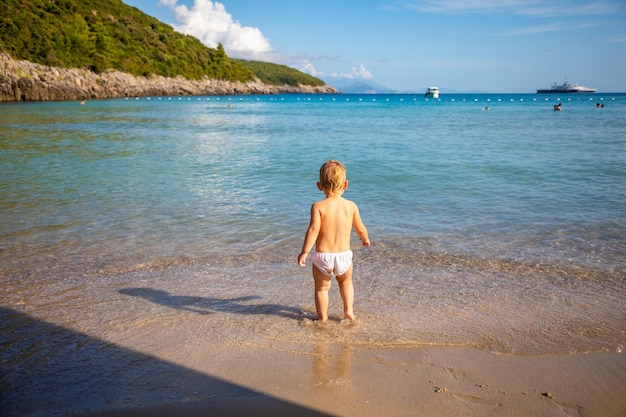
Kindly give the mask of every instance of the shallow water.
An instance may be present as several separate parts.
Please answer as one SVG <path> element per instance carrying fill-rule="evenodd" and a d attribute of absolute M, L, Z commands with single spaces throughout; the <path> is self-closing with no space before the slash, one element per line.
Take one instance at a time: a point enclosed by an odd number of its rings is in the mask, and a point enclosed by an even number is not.
<path fill-rule="evenodd" d="M 366 346 L 464 345 L 499 353 L 536 354 L 622 350 L 626 327 L 626 94 L 596 94 L 565 97 L 534 95 L 443 95 L 440 100 L 426 100 L 420 96 L 287 96 L 162 98 L 53 103 L 12 104 L 0 106 L 0 226 L 1 303 L 4 307 L 111 342 L 164 348 L 157 335 L 167 329 L 193 345 L 194 334 L 223 347 L 239 343 L 309 342 L 321 337 Z M 334 287 L 331 305 L 332 324 L 321 328 L 310 321 L 314 314 L 310 269 L 296 266 L 311 203 L 322 196 L 315 186 L 319 165 L 331 157 L 347 164 L 350 185 L 344 197 L 357 201 L 373 242 L 370 249 L 355 247 L 356 325 L 340 325 L 341 302 Z M 553 112 L 552 104 L 563 101 L 563 112 Z M 2 359 L 14 360 L 13 353 L 4 349 Z M 15 324 L 8 320 L 2 331 L 10 332 Z"/>

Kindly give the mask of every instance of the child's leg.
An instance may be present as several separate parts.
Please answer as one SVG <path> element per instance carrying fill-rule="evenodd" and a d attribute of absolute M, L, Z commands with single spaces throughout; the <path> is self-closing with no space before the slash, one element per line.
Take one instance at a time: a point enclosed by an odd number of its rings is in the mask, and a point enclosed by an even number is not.
<path fill-rule="evenodd" d="M 352 278 L 352 274 L 353 268 L 352 263 L 349 268 L 343 275 L 336 277 L 338 282 L 341 296 L 344 306 L 344 314 L 345 318 L 353 321 L 355 317 L 353 312 L 354 294 L 354 290 Z"/>
<path fill-rule="evenodd" d="M 315 285 L 315 301 L 316 309 L 319 321 L 323 322 L 328 319 L 329 291 L 331 284 L 331 277 L 324 275 L 318 268 L 313 265 L 312 268 Z"/>

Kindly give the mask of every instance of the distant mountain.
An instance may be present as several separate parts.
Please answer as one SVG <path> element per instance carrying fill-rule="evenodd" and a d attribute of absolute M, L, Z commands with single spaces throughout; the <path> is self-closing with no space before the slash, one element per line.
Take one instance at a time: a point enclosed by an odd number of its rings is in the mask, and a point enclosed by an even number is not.
<path fill-rule="evenodd" d="M 394 90 L 374 82 L 361 80 L 356 82 L 352 80 L 344 80 L 342 81 L 335 81 L 330 84 L 344 94 L 423 94 L 427 91 L 428 86 L 415 90 Z M 473 90 L 461 91 L 440 87 L 439 89 L 442 94 L 484 94 L 488 92 L 481 90 Z"/>
<path fill-rule="evenodd" d="M 331 84 L 339 91 L 345 94 L 389 94 L 398 93 L 398 91 L 393 90 L 379 84 L 373 82 L 359 81 L 355 82 L 351 80 L 347 81 L 338 81 Z"/>

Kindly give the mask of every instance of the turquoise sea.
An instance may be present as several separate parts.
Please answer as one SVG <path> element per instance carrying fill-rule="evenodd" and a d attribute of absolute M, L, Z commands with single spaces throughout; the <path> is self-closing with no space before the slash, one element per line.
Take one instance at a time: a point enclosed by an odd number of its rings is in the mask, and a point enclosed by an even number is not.
<path fill-rule="evenodd" d="M 0 109 L 0 299 L 3 309 L 2 333 L 15 331 L 25 316 L 117 343 L 120 334 L 151 333 L 137 317 L 147 314 L 165 326 L 196 326 L 186 315 L 175 320 L 170 315 L 180 311 L 204 314 L 219 322 L 204 331 L 217 337 L 222 329 L 236 329 L 232 342 L 251 337 L 259 342 L 306 341 L 314 337 L 303 323 L 315 313 L 310 270 L 295 264 L 308 222 L 309 204 L 323 197 L 315 185 L 320 164 L 334 158 L 347 165 L 349 186 L 344 196 L 358 203 L 373 245 L 363 249 L 354 235 L 357 325 L 348 332 L 333 335 L 363 346 L 463 345 L 497 353 L 526 355 L 621 350 L 626 339 L 626 94 L 587 95 L 483 94 L 443 95 L 437 100 L 417 95 L 298 95 L 207 97 L 155 97 L 79 102 L 1 104 Z M 332 290 L 331 318 L 342 318 L 336 285 Z M 1 351 L 4 364 L 17 360 L 13 349 Z M 552 109 L 561 100 L 563 111 Z"/>

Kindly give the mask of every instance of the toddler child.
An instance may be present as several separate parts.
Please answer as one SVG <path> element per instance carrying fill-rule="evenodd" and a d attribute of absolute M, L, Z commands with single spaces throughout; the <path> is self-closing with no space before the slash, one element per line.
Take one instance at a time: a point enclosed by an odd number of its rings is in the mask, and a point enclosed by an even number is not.
<path fill-rule="evenodd" d="M 314 203 L 311 208 L 310 221 L 298 260 L 299 265 L 304 267 L 307 255 L 315 244 L 315 251 L 311 253 L 312 271 L 315 284 L 315 302 L 318 320 L 324 323 L 328 318 L 329 291 L 331 284 L 331 277 L 334 275 L 338 283 L 343 304 L 345 319 L 354 320 L 355 316 L 353 311 L 354 293 L 352 278 L 353 267 L 352 262 L 353 253 L 350 249 L 350 236 L 353 228 L 364 246 L 369 247 L 370 243 L 367 230 L 361 219 L 358 207 L 355 203 L 342 197 L 343 192 L 347 189 L 348 185 L 345 166 L 336 160 L 329 160 L 322 165 L 320 169 L 319 181 L 317 185 L 318 189 L 324 192 L 326 198 Z"/>

